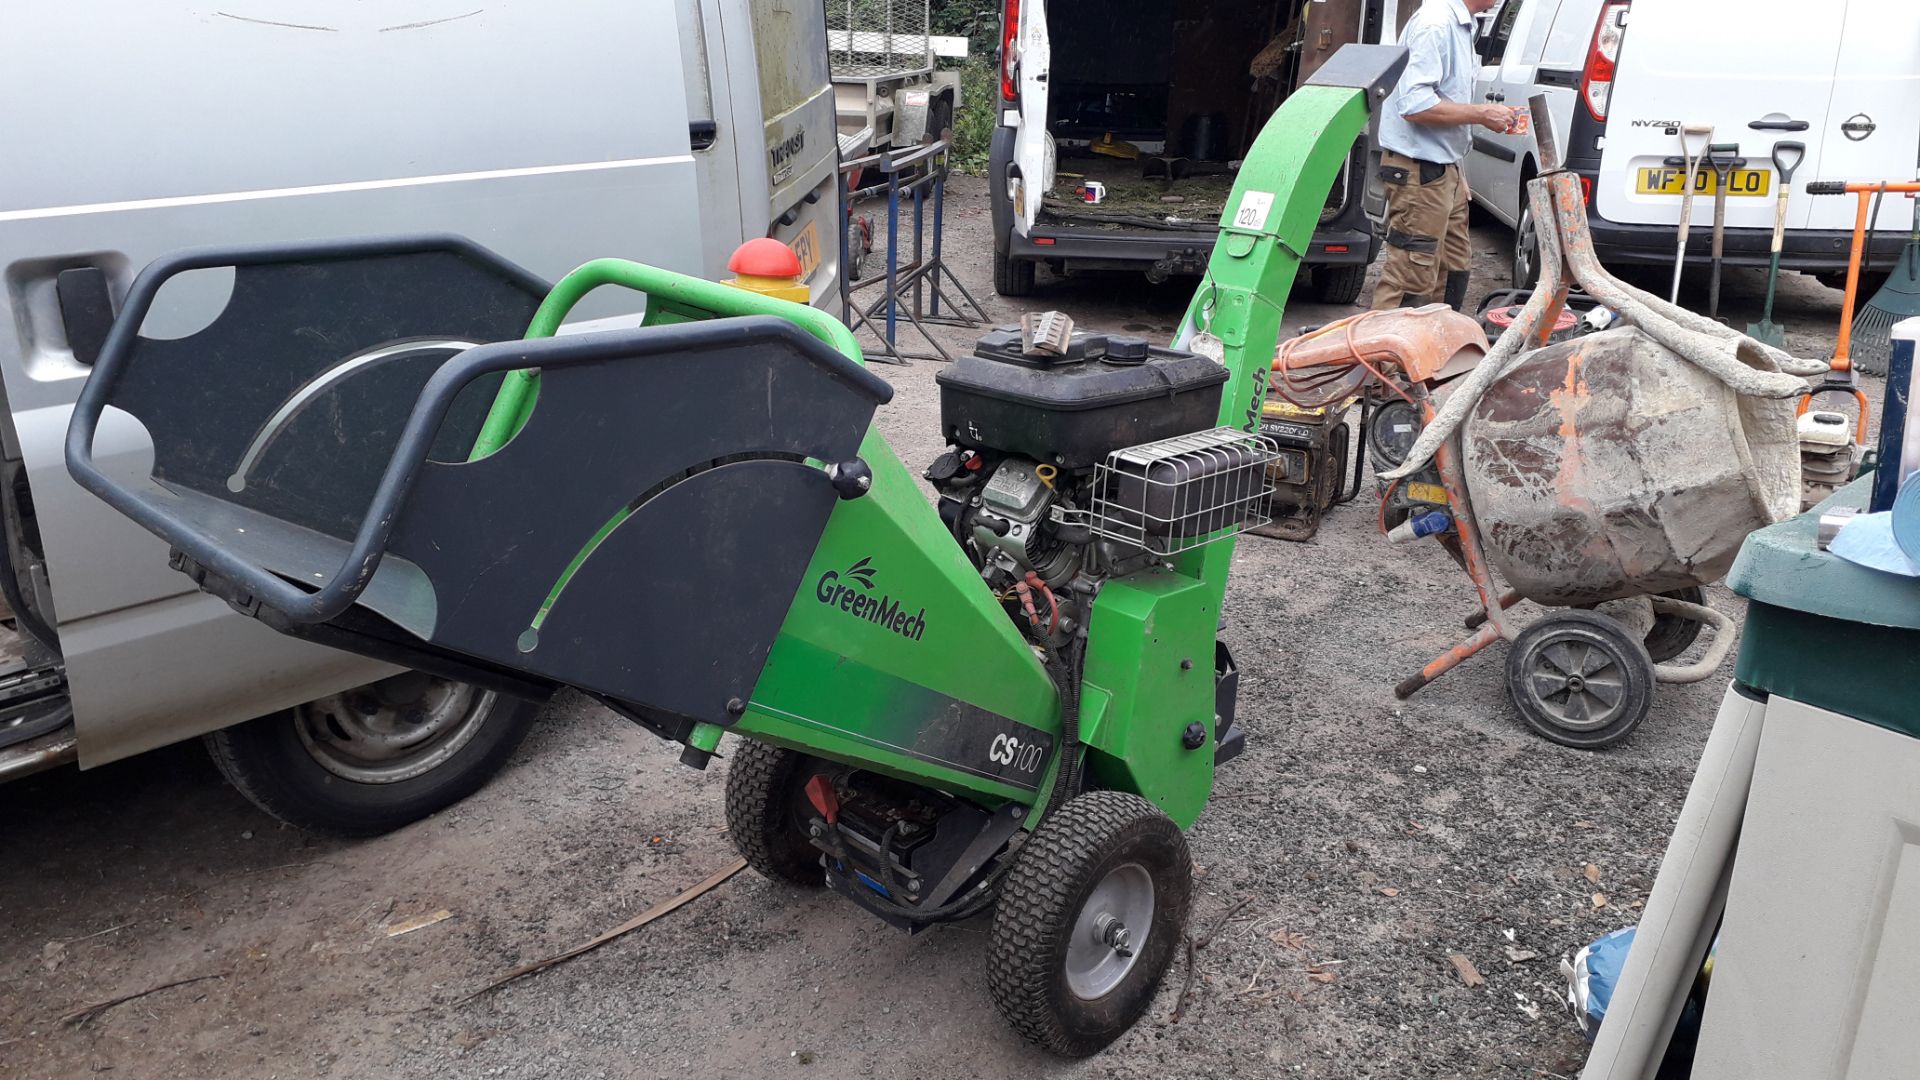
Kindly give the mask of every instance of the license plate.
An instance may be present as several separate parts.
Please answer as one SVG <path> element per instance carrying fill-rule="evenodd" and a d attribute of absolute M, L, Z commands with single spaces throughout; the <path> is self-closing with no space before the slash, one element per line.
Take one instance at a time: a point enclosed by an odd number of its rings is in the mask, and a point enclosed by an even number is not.
<path fill-rule="evenodd" d="M 789 243 L 802 265 L 802 278 L 810 278 L 821 261 L 817 221 L 810 221 L 796 238 Z"/>
<path fill-rule="evenodd" d="M 1638 170 L 1636 193 L 1646 195 L 1684 195 L 1686 186 L 1686 171 L 1680 167 L 1646 167 Z M 1769 170 L 1735 169 L 1728 175 L 1728 197 L 1763 197 L 1769 194 L 1772 174 Z M 1702 166 L 1694 177 L 1694 194 L 1713 197 L 1718 191 L 1718 176 L 1712 169 Z"/>
<path fill-rule="evenodd" d="M 1415 482 L 1407 484 L 1406 493 L 1409 500 L 1437 505 L 1447 505 L 1449 500 L 1444 486 L 1425 482 Z"/>

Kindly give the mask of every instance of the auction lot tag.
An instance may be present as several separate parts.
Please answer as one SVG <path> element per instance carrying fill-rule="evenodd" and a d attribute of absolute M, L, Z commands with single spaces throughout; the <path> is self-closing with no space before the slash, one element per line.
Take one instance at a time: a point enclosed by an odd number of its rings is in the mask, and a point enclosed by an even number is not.
<path fill-rule="evenodd" d="M 1233 225 L 1237 228 L 1256 230 L 1264 229 L 1275 197 L 1273 193 L 1249 190 L 1245 193 L 1233 218 Z"/>

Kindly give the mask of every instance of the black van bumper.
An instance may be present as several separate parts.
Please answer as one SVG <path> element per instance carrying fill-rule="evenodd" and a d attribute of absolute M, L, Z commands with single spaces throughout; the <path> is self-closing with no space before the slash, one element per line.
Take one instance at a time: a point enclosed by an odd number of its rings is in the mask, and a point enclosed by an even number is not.
<path fill-rule="evenodd" d="M 1218 236 L 1217 230 L 1195 231 L 1152 231 L 1102 233 L 1044 223 L 1034 226 L 1027 237 L 1009 233 L 1008 252 L 1015 258 L 1034 260 L 1062 260 L 1074 269 L 1162 270 L 1172 274 L 1203 274 Z M 1374 258 L 1379 243 L 1361 217 L 1361 227 L 1334 227 L 1318 229 L 1305 253 L 1307 265 L 1367 265 Z"/>

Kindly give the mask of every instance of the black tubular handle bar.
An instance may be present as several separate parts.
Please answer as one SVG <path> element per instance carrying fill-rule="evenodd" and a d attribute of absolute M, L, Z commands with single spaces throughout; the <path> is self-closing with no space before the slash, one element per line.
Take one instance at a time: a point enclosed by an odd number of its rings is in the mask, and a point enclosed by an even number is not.
<path fill-rule="evenodd" d="M 218 539 L 144 499 L 98 470 L 91 451 L 99 421 L 128 363 L 138 331 L 161 285 L 176 274 L 193 269 L 314 261 L 438 250 L 478 253 L 498 264 L 499 258 L 460 237 L 437 236 L 201 249 L 155 259 L 136 279 L 75 406 L 64 451 L 69 472 L 84 487 L 212 572 L 251 591 L 259 602 L 297 622 L 320 624 L 346 611 L 368 586 L 386 551 L 395 524 L 449 408 L 467 383 L 493 373 L 532 368 L 555 369 L 616 359 L 641 359 L 695 348 L 785 338 L 812 361 L 883 404 L 892 392 L 884 381 L 788 321 L 770 316 L 749 316 L 477 345 L 443 363 L 423 386 L 342 566 L 315 592 L 296 587 L 263 568 L 236 556 Z M 513 267 L 540 291 L 546 283 Z"/>

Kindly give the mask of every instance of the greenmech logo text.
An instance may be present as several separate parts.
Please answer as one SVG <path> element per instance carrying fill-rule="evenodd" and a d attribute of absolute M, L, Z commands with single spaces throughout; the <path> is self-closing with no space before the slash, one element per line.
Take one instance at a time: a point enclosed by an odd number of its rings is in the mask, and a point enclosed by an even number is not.
<path fill-rule="evenodd" d="M 911 613 L 900 600 L 885 594 L 875 595 L 875 571 L 870 558 L 862 558 L 844 572 L 829 570 L 822 574 L 816 583 L 816 598 L 821 603 L 880 626 L 909 640 L 919 641 L 924 633 L 926 609 L 922 606 L 917 613 Z"/>

